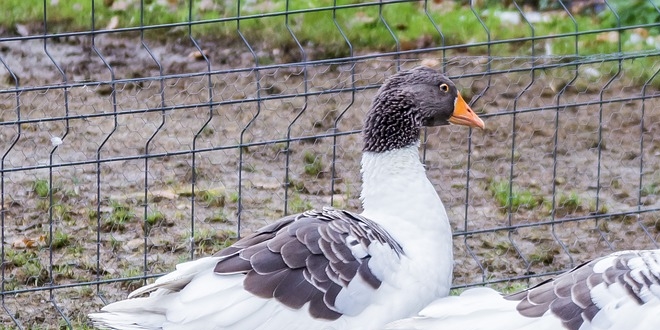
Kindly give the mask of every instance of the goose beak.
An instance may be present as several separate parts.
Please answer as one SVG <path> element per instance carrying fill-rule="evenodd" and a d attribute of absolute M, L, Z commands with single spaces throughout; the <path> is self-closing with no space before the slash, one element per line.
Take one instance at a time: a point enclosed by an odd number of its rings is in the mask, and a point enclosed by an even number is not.
<path fill-rule="evenodd" d="M 456 125 L 461 125 L 471 127 L 477 127 L 484 130 L 485 125 L 483 121 L 478 117 L 470 107 L 464 100 L 459 92 L 455 101 L 454 111 L 450 118 L 448 119 L 449 123 Z"/>

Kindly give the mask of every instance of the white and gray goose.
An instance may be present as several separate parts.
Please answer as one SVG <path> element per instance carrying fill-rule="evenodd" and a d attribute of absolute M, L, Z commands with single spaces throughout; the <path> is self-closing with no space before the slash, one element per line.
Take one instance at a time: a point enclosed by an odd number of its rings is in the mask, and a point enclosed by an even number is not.
<path fill-rule="evenodd" d="M 638 250 L 636 251 L 622 251 L 595 259 L 536 286 L 514 294 L 504 296 L 489 288 L 479 288 L 467 290 L 459 296 L 447 297 L 437 300 L 420 312 L 419 316 L 394 322 L 388 325 L 385 329 L 416 329 L 420 330 L 443 329 L 482 330 L 555 330 L 563 329 L 578 330 L 660 330 L 660 250 Z"/>
<path fill-rule="evenodd" d="M 394 320 L 413 315 L 434 299 L 447 295 L 451 284 L 453 259 L 451 230 L 445 210 L 419 159 L 419 136 L 421 127 L 453 124 L 484 128 L 484 123 L 473 112 L 449 79 L 430 68 L 419 67 L 390 76 L 379 90 L 365 121 L 361 170 L 363 182 L 361 197 L 364 211 L 360 214 L 330 208 L 284 217 L 212 256 L 177 265 L 176 270 L 131 293 L 128 299 L 107 305 L 100 312 L 89 315 L 95 326 L 106 329 L 377 329 Z"/>

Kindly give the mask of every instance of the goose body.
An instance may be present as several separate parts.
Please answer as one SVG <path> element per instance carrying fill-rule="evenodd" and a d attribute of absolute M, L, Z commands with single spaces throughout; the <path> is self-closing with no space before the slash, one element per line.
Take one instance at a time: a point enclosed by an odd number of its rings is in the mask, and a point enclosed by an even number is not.
<path fill-rule="evenodd" d="M 479 288 L 467 290 L 459 296 L 438 299 L 421 311 L 418 316 L 394 322 L 388 325 L 385 329 L 415 329 L 419 330 L 442 329 L 487 330 L 555 330 L 563 329 L 578 330 L 649 330 L 660 329 L 660 250 L 619 251 L 593 260 L 529 289 L 513 294 L 504 296 L 489 288 Z"/>
<path fill-rule="evenodd" d="M 413 315 L 434 299 L 448 294 L 453 264 L 451 231 L 445 210 L 419 159 L 419 131 L 421 127 L 454 124 L 483 128 L 484 124 L 472 111 L 449 80 L 431 69 L 420 67 L 391 76 L 382 86 L 373 102 L 365 123 L 365 143 L 361 164 L 363 184 L 361 195 L 364 210 L 361 214 L 329 208 L 288 216 L 272 223 L 212 256 L 177 265 L 176 270 L 131 293 L 128 299 L 107 305 L 100 312 L 89 315 L 96 327 L 106 329 L 379 329 L 389 321 Z"/>

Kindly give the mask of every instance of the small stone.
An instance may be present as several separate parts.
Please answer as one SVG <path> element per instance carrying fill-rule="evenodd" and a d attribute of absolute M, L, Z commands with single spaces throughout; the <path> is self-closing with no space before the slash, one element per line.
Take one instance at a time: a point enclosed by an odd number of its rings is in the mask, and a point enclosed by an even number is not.
<path fill-rule="evenodd" d="M 137 238 L 129 241 L 124 245 L 124 249 L 128 251 L 134 251 L 143 246 L 144 244 L 144 240 L 139 238 Z"/>

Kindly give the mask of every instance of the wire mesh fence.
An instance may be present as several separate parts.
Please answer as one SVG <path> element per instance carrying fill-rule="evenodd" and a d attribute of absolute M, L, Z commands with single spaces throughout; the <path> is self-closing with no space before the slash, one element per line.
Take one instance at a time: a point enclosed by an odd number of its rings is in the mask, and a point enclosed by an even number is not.
<path fill-rule="evenodd" d="M 484 132 L 448 127 L 426 129 L 422 137 L 423 160 L 449 214 L 455 236 L 455 287 L 533 282 L 614 250 L 657 247 L 660 228 L 660 161 L 660 117 L 658 20 L 628 22 L 616 1 L 555 1 L 542 11 L 512 1 L 510 6 L 496 10 L 486 2 L 414 1 L 311 1 L 301 5 L 289 1 L 79 2 L 76 7 L 86 25 L 64 30 L 58 25 L 64 13 L 56 1 L 43 0 L 38 22 L 16 24 L 0 29 L 0 162 L 1 288 L 3 328 L 89 328 L 85 314 L 172 269 L 175 264 L 212 253 L 231 243 L 234 239 L 286 214 L 329 205 L 359 211 L 361 121 L 378 86 L 391 73 L 423 63 L 449 74 L 486 123 Z M 614 27 L 590 26 L 595 11 L 614 20 Z M 156 21 L 161 12 L 177 13 L 175 21 Z M 565 24 L 566 30 L 549 32 L 547 25 Z M 655 1 L 642 2 L 659 14 Z M 134 12 L 133 21 L 116 13 Z M 321 43 L 308 33 L 319 30 Z M 459 40 L 457 27 L 470 38 Z"/>

